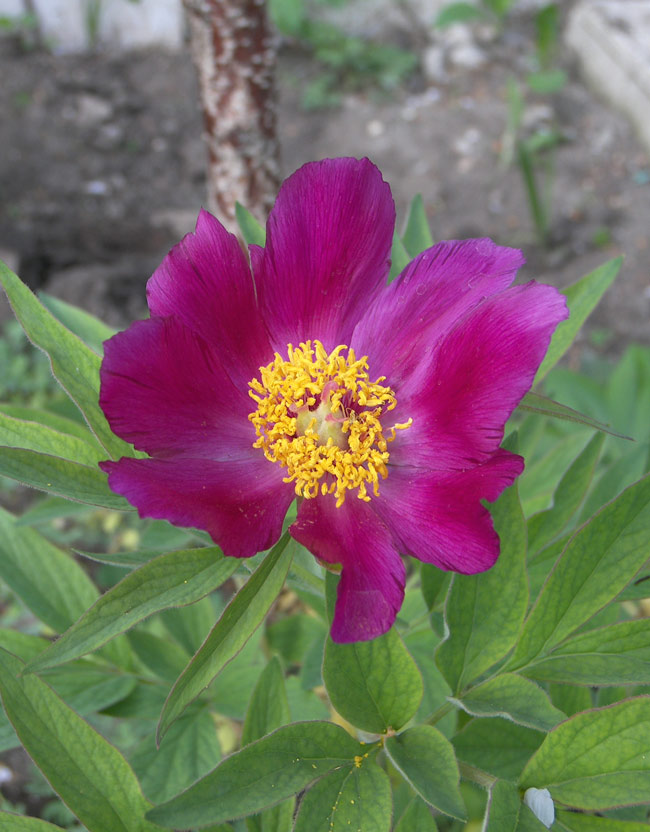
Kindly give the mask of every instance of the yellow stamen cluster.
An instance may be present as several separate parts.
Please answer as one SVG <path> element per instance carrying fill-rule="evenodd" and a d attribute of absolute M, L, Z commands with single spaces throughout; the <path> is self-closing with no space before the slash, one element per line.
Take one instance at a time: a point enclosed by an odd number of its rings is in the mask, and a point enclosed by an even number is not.
<path fill-rule="evenodd" d="M 357 359 L 353 350 L 340 344 L 329 355 L 319 340 L 303 342 L 296 348 L 288 344 L 288 360 L 277 354 L 269 365 L 260 368 L 260 376 L 249 383 L 251 396 L 257 404 L 257 409 L 249 415 L 257 434 L 254 446 L 262 449 L 267 458 L 286 467 L 288 474 L 284 482 L 294 482 L 297 495 L 306 498 L 334 494 L 337 508 L 343 504 L 347 490 L 356 489 L 359 499 L 369 501 L 368 487 L 376 497 L 379 492 L 379 478 L 387 477 L 388 445 L 395 437 L 395 431 L 409 428 L 413 421 L 391 425 L 385 439 L 381 419 L 384 413 L 394 409 L 397 403 L 393 391 L 383 384 L 384 376 L 371 383 L 368 375 L 367 356 Z"/>

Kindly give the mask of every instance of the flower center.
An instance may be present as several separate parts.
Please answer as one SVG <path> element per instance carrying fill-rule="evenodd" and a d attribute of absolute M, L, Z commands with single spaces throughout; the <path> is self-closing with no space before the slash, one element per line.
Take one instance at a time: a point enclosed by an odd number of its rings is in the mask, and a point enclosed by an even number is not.
<path fill-rule="evenodd" d="M 288 344 L 288 360 L 276 353 L 273 361 L 260 369 L 260 377 L 251 380 L 249 394 L 257 404 L 257 409 L 249 415 L 257 434 L 254 446 L 263 449 L 266 458 L 287 468 L 286 482 L 294 482 L 297 495 L 306 498 L 334 494 L 337 508 L 343 504 L 347 490 L 356 489 L 359 499 L 369 501 L 368 486 L 379 496 L 379 478 L 387 477 L 388 443 L 394 440 L 397 431 L 409 428 L 413 420 L 389 426 L 385 437 L 381 420 L 384 413 L 395 408 L 397 401 L 391 388 L 383 385 L 384 376 L 371 383 L 367 370 L 367 356 L 357 359 L 353 350 L 341 344 L 328 354 L 319 340 L 303 342 L 296 348 Z"/>

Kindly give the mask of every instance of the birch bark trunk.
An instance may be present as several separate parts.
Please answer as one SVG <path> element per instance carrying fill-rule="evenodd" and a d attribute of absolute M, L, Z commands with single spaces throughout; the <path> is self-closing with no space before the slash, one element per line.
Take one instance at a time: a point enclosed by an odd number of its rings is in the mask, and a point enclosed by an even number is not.
<path fill-rule="evenodd" d="M 204 122 L 208 159 L 208 206 L 231 230 L 235 229 L 235 201 L 240 202 L 260 220 L 264 220 L 271 206 L 280 183 L 279 148 L 276 132 L 274 73 L 277 49 L 267 21 L 265 0 L 182 0 L 189 18 L 192 56 L 197 71 Z"/>

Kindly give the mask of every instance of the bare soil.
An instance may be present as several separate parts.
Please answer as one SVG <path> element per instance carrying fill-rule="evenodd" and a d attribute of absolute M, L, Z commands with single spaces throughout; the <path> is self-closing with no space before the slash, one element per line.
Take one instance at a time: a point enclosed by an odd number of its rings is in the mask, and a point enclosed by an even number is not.
<path fill-rule="evenodd" d="M 523 248 L 528 259 L 522 279 L 537 278 L 563 287 L 620 252 L 627 256 L 622 274 L 591 322 L 614 355 L 632 339 L 650 344 L 650 298 L 648 230 L 650 211 L 650 161 L 627 122 L 584 86 L 570 55 L 560 54 L 560 63 L 569 73 L 569 83 L 554 96 L 529 95 L 525 119 L 532 130 L 553 118 L 565 137 L 554 158 L 553 219 L 550 244 L 545 250 L 536 244 L 521 177 L 515 165 L 505 170 L 498 164 L 506 120 L 506 82 L 511 76 L 521 80 L 529 69 L 534 48 L 529 17 L 512 15 L 502 36 L 477 43 L 486 60 L 478 69 L 448 66 L 445 81 L 432 84 L 419 75 L 390 95 L 372 90 L 345 94 L 340 108 L 306 112 L 300 106 L 302 84 L 319 71 L 310 56 L 284 47 L 278 69 L 280 135 L 286 174 L 310 159 L 338 155 L 370 156 L 391 183 L 402 223 L 410 197 L 420 191 L 437 239 L 490 235 L 498 242 Z M 118 326 L 144 314 L 144 282 L 168 249 L 191 224 L 204 196 L 204 154 L 194 72 L 188 55 L 155 51 L 126 55 L 55 56 L 39 50 L 24 51 L 16 42 L 0 40 L 0 194 L 0 244 L 29 284 L 85 307 Z M 9 316 L 6 305 L 0 307 L 0 318 Z"/>

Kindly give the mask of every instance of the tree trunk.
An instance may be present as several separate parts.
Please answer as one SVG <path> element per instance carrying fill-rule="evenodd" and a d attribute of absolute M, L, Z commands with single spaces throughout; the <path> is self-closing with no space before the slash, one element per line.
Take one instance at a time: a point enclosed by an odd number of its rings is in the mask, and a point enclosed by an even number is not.
<path fill-rule="evenodd" d="M 183 0 L 189 18 L 192 55 L 198 76 L 208 155 L 208 207 L 231 229 L 235 228 L 235 201 L 240 202 L 262 221 L 266 218 L 280 183 L 279 160 L 274 91 L 274 72 L 276 57 L 276 46 L 267 21 L 265 0 Z"/>

